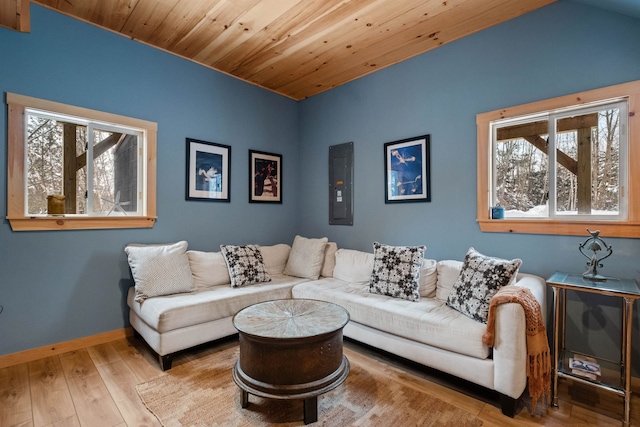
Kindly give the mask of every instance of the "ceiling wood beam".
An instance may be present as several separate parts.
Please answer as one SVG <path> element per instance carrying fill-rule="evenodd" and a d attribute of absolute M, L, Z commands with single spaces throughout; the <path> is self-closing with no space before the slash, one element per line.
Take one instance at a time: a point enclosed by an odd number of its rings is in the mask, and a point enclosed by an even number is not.
<path fill-rule="evenodd" d="M 30 32 L 30 7 L 29 0 L 0 0 L 0 26 L 15 30 L 21 32 Z"/>

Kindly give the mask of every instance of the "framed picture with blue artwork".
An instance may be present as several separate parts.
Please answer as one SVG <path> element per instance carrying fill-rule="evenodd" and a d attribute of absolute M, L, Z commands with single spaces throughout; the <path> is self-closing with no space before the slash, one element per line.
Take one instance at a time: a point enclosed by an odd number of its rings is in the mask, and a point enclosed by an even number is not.
<path fill-rule="evenodd" d="M 216 201 L 225 202 L 230 202 L 230 166 L 231 146 L 224 145 L 188 138 L 186 139 L 187 155 L 186 200 Z"/>
<path fill-rule="evenodd" d="M 423 135 L 417 137 L 405 139 L 384 144 L 385 168 L 385 203 L 426 202 L 431 202 L 430 179 L 430 135 Z"/>

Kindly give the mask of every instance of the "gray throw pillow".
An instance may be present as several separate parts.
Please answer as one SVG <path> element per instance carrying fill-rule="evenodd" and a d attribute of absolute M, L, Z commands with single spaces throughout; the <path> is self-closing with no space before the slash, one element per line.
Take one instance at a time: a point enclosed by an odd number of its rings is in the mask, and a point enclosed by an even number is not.
<path fill-rule="evenodd" d="M 426 246 L 390 246 L 374 242 L 374 262 L 369 287 L 370 292 L 413 301 L 418 301 L 420 298 L 419 287 L 419 281 L 420 271 Z"/>
<path fill-rule="evenodd" d="M 502 286 L 507 286 L 515 276 L 522 263 L 520 259 L 507 260 L 483 255 L 471 247 L 467 253 L 460 273 L 447 300 L 447 305 L 473 319 L 483 323 L 487 323 L 489 305 L 492 298 Z"/>

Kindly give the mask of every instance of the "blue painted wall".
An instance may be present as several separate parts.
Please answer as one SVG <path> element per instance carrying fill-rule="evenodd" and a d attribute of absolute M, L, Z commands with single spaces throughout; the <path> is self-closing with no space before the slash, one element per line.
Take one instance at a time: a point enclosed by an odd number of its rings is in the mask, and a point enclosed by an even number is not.
<path fill-rule="evenodd" d="M 0 332 L 0 355 L 112 330 L 128 325 L 124 295 L 131 281 L 123 249 L 128 242 L 165 242 L 186 239 L 194 250 L 216 250 L 221 243 L 289 243 L 297 232 L 312 237 L 327 236 L 342 246 L 370 251 L 373 240 L 391 244 L 427 244 L 429 257 L 440 259 L 462 259 L 469 245 L 491 255 L 523 258 L 523 270 L 545 276 L 556 270 L 582 271 L 585 260 L 576 249 L 582 237 L 481 233 L 476 223 L 476 114 L 505 107 L 614 84 L 640 79 L 640 52 L 633 42 L 640 39 L 640 20 L 565 0 L 554 4 L 298 103 L 149 47 L 33 5 L 31 33 L 23 34 L 0 28 L 0 92 L 12 92 L 158 122 L 158 222 L 152 230 L 127 230 L 44 232 L 12 232 L 7 221 L 0 223 Z M 427 133 L 432 135 L 432 203 L 384 205 L 383 176 L 383 143 Z M 185 136 L 232 145 L 231 204 L 184 201 Z M 351 141 L 355 147 L 355 218 L 353 226 L 328 226 L 328 146 Z M 247 202 L 247 150 L 253 148 L 284 155 L 284 205 L 252 205 Z M 582 310 L 578 296 L 570 300 L 571 327 L 590 331 L 592 337 L 584 346 L 610 352 L 619 333 L 617 301 L 587 299 L 588 311 Z M 606 263 L 603 273 L 640 279 L 640 239 L 607 239 L 614 247 L 614 254 Z M 0 212 L 6 212 L 6 147 L 0 153 Z M 6 105 L 0 118 L 0 140 L 6 146 Z M 640 344 L 640 328 L 636 317 L 635 343 Z"/>
<path fill-rule="evenodd" d="M 157 222 L 153 229 L 32 232 L 12 232 L 6 219 L 0 225 L 0 303 L 5 309 L 0 315 L 0 354 L 6 354 L 121 328 L 128 325 L 125 297 L 130 277 L 123 247 L 130 242 L 171 242 L 184 239 L 196 250 L 219 250 L 219 244 L 292 242 L 296 232 L 298 187 L 298 114 L 296 102 L 217 72 L 38 6 L 31 5 L 31 33 L 24 34 L 0 28 L 0 90 L 3 94 L 0 119 L 0 212 L 6 216 L 6 108 L 4 93 L 11 92 L 152 121 L 158 123 L 157 176 Z M 185 201 L 185 137 L 231 145 L 231 203 Z M 284 168 L 283 205 L 248 204 L 248 148 L 283 154 Z"/>
<path fill-rule="evenodd" d="M 341 246 L 371 251 L 374 240 L 389 244 L 426 244 L 428 257 L 439 259 L 462 259 L 470 246 L 490 255 L 522 258 L 522 270 L 546 277 L 556 270 L 583 272 L 586 260 L 576 249 L 585 238 L 560 236 L 490 233 L 482 233 L 476 222 L 476 114 L 562 95 L 640 79 L 640 20 L 578 3 L 561 1 L 549 6 L 470 36 L 304 101 L 300 102 L 300 167 L 300 228 L 308 235 L 326 235 Z M 431 203 L 384 204 L 384 143 L 423 134 L 431 134 Z M 354 226 L 328 226 L 328 146 L 354 141 Z M 608 298 L 585 301 L 591 305 L 584 319 L 578 296 L 569 305 L 576 314 L 570 321 L 572 327 L 591 331 L 591 339 L 579 344 L 614 357 L 620 332 L 618 301 Z M 606 239 L 614 248 L 614 255 L 606 260 L 603 274 L 640 279 L 640 239 Z M 640 359 L 640 328 L 636 319 L 634 359 Z"/>

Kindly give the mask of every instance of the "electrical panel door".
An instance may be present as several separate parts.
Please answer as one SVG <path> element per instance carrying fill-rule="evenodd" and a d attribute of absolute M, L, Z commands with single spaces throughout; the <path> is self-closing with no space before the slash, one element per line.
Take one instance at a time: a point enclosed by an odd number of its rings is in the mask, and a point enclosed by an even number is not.
<path fill-rule="evenodd" d="M 353 142 L 329 146 L 329 225 L 353 225 Z"/>

